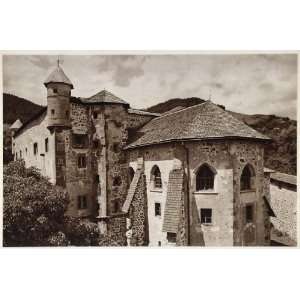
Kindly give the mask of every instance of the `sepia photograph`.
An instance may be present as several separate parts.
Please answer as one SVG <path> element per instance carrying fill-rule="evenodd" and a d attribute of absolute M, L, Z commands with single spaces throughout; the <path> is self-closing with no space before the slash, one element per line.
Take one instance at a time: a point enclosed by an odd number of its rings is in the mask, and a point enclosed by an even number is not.
<path fill-rule="evenodd" d="M 110 54 L 76 53 L 56 55 L 50 54 L 6 54 L 2 56 L 3 94 L 3 247 L 91 246 L 98 247 L 122 246 L 166 247 L 187 246 L 207 247 L 282 246 L 297 246 L 297 53 L 218 53 Z"/>

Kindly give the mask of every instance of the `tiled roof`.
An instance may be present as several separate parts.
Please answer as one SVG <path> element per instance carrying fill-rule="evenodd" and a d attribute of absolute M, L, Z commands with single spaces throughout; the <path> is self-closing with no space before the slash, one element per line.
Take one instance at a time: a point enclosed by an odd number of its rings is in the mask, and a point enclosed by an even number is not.
<path fill-rule="evenodd" d="M 163 223 L 163 232 L 177 233 L 180 219 L 183 191 L 183 180 L 184 174 L 182 169 L 177 169 L 171 171 L 169 175 L 168 187 L 166 204 L 165 209 Z"/>
<path fill-rule="evenodd" d="M 126 199 L 124 203 L 122 208 L 122 212 L 127 213 L 128 213 L 130 206 L 136 191 L 138 183 L 140 179 L 142 172 L 140 169 L 137 169 L 137 170 L 135 173 L 129 188 Z"/>
<path fill-rule="evenodd" d="M 297 176 L 287 174 L 278 172 L 276 172 L 271 174 L 270 178 L 274 180 L 287 183 L 293 185 L 297 185 Z"/>
<path fill-rule="evenodd" d="M 135 109 L 130 109 L 132 108 L 128 109 L 128 113 L 133 114 L 141 115 L 152 116 L 160 116 L 162 115 L 158 113 L 154 113 L 146 111 Z"/>
<path fill-rule="evenodd" d="M 133 138 L 134 142 L 132 142 L 125 148 L 130 148 L 174 141 L 183 140 L 202 140 L 209 139 L 232 138 L 240 138 L 255 139 L 264 141 L 270 139 L 262 134 L 251 128 L 242 122 L 233 117 L 232 115 L 210 101 L 205 101 L 207 102 L 197 105 L 172 113 L 155 118 L 139 129 Z"/>
<path fill-rule="evenodd" d="M 50 83 L 64 83 L 70 85 L 72 89 L 73 87 L 73 85 L 70 80 L 66 75 L 63 70 L 59 65 L 48 77 L 45 81 L 44 84 L 46 85 Z"/>
<path fill-rule="evenodd" d="M 120 104 L 124 104 L 129 106 L 129 104 L 125 101 L 121 99 L 113 94 L 105 90 L 103 90 L 88 98 L 82 98 L 80 99 L 82 102 L 87 104 L 91 103 L 103 103 Z"/>

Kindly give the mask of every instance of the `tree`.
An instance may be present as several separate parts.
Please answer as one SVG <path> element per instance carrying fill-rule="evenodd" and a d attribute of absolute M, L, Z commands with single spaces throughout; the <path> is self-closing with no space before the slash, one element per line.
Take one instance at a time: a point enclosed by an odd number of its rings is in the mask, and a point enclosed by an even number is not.
<path fill-rule="evenodd" d="M 16 161 L 10 163 L 4 167 L 4 176 L 3 180 L 4 186 L 3 227 L 3 236 L 4 246 L 47 246 L 86 245 L 98 245 L 100 237 L 97 224 L 87 221 L 82 221 L 78 218 L 69 217 L 65 215 L 69 201 L 67 194 L 63 189 L 50 183 L 47 178 L 43 177 L 37 169 L 32 167 L 26 169 L 24 161 Z"/>

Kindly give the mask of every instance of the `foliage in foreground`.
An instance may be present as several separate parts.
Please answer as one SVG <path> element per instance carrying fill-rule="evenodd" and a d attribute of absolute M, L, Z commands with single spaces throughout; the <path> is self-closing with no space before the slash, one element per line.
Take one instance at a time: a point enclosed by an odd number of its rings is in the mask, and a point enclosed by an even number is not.
<path fill-rule="evenodd" d="M 77 218 L 65 216 L 68 203 L 68 198 L 66 192 L 62 189 L 51 184 L 47 179 L 42 176 L 36 168 L 26 168 L 23 160 L 10 163 L 4 167 L 3 182 L 4 194 L 3 217 L 3 242 L 4 246 L 64 246 L 71 245 L 84 246 L 99 245 L 100 237 L 97 224 L 87 221 L 83 221 Z"/>

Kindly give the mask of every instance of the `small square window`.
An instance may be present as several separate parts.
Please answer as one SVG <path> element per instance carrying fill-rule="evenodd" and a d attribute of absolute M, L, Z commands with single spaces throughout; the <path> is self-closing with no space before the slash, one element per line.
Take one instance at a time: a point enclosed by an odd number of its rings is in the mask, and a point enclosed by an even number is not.
<path fill-rule="evenodd" d="M 172 232 L 167 232 L 167 239 L 169 243 L 176 243 L 177 234 Z"/>
<path fill-rule="evenodd" d="M 53 93 L 57 93 L 57 88 L 53 88 Z"/>
<path fill-rule="evenodd" d="M 245 209 L 246 217 L 246 223 L 252 223 L 253 221 L 253 206 L 252 204 L 248 204 L 248 206 L 247 204 Z"/>
<path fill-rule="evenodd" d="M 155 203 L 155 216 L 161 216 L 161 204 L 159 203 Z"/>
<path fill-rule="evenodd" d="M 78 155 L 78 168 L 86 168 L 86 156 L 81 154 L 82 155 Z"/>
<path fill-rule="evenodd" d="M 87 200 L 85 195 L 80 195 L 82 196 L 78 196 L 78 204 L 77 202 L 78 209 L 87 209 Z"/>
<path fill-rule="evenodd" d="M 200 210 L 201 220 L 201 224 L 211 224 L 212 222 L 212 209 L 204 208 Z"/>

